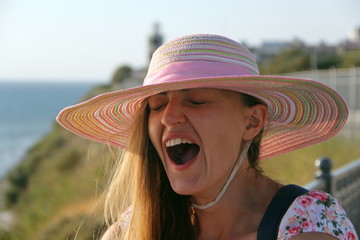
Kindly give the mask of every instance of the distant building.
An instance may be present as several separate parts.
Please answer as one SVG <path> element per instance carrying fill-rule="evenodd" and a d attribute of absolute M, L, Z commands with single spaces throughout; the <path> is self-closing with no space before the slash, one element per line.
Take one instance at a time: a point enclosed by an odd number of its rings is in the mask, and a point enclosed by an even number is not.
<path fill-rule="evenodd" d="M 349 42 L 354 43 L 360 43 L 360 27 L 352 29 L 349 33 Z"/>
<path fill-rule="evenodd" d="M 344 52 L 350 50 L 355 50 L 360 49 L 360 41 L 358 42 L 351 42 L 347 40 L 347 41 L 344 42 L 337 45 L 337 52 L 339 53 Z"/>
<path fill-rule="evenodd" d="M 348 38 L 346 41 L 339 43 L 336 47 L 337 52 L 339 53 L 344 52 L 350 50 L 355 50 L 360 49 L 360 27 L 352 29 L 349 33 Z"/>
<path fill-rule="evenodd" d="M 160 26 L 157 22 L 154 26 L 154 30 L 153 34 L 149 37 L 149 47 L 148 58 L 150 62 L 152 55 L 155 50 L 163 44 L 163 37 L 161 33 L 160 32 Z"/>
<path fill-rule="evenodd" d="M 264 41 L 258 50 L 262 55 L 275 55 L 279 54 L 282 50 L 290 46 L 290 43 L 286 41 Z"/>
<path fill-rule="evenodd" d="M 277 55 L 283 50 L 291 46 L 291 43 L 286 41 L 264 41 L 260 46 L 260 47 L 255 48 L 251 48 L 249 49 L 254 55 L 258 64 L 262 64 L 262 63 L 267 61 L 273 57 Z"/>

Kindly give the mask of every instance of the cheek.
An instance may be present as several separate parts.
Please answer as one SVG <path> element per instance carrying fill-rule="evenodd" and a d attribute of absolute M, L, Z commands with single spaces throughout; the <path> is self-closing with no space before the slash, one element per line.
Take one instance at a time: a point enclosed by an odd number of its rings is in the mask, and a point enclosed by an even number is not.
<path fill-rule="evenodd" d="M 203 139 L 204 142 L 210 150 L 216 149 L 220 154 L 231 153 L 237 153 L 241 144 L 242 135 L 244 134 L 244 127 L 239 117 L 235 115 L 226 116 L 226 114 L 224 114 L 215 121 L 208 125 L 204 124 L 201 126 Z M 211 129 L 211 131 L 208 130 Z"/>

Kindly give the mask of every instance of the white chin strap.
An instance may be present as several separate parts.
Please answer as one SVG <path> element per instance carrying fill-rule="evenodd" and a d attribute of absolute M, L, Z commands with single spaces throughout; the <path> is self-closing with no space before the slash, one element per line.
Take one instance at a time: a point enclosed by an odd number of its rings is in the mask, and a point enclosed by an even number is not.
<path fill-rule="evenodd" d="M 192 207 L 203 210 L 211 207 L 218 203 L 225 193 L 228 187 L 232 181 L 241 165 L 247 153 L 252 141 L 251 140 L 247 142 L 246 143 L 243 150 L 242 151 L 240 156 L 232 171 L 224 185 L 219 193 L 214 200 L 206 204 L 202 205 L 201 205 L 194 203 L 191 204 Z"/>

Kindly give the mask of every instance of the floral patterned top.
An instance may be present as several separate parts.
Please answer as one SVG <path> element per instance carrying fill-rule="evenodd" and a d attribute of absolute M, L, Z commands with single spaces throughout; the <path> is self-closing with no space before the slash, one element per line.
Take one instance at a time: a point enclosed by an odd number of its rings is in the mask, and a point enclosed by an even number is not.
<path fill-rule="evenodd" d="M 336 199 L 330 195 L 322 191 L 311 191 L 296 198 L 287 211 L 281 221 L 278 234 L 278 240 L 287 240 L 300 233 L 309 232 L 320 232 L 329 234 L 341 240 L 359 240 L 352 224 L 346 216 L 345 212 Z"/>

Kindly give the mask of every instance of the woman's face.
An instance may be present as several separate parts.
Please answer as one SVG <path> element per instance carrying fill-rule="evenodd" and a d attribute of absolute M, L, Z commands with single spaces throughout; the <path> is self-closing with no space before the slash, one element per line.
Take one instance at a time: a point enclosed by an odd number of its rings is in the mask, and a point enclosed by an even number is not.
<path fill-rule="evenodd" d="M 148 123 L 150 138 L 160 157 L 174 191 L 183 195 L 192 195 L 200 200 L 215 197 L 225 182 L 239 156 L 242 144 L 246 137 L 246 129 L 251 117 L 251 108 L 244 105 L 240 94 L 232 91 L 213 89 L 190 89 L 165 92 L 149 97 L 148 102 L 150 110 Z"/>

